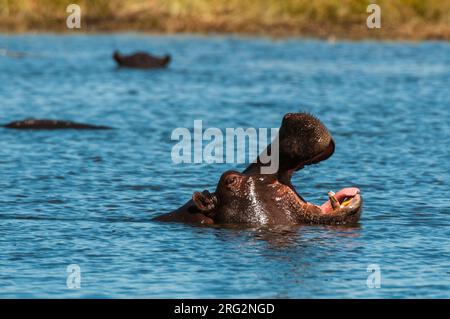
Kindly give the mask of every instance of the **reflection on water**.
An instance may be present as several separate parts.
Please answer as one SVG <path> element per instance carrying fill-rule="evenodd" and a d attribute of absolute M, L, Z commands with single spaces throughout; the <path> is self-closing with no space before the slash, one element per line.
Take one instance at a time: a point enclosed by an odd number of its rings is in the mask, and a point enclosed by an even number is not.
<path fill-rule="evenodd" d="M 247 240 L 256 242 L 260 241 L 270 249 L 286 249 L 295 246 L 296 249 L 300 249 L 305 248 L 310 245 L 327 245 L 327 236 L 333 236 L 331 237 L 342 236 L 357 237 L 361 228 L 357 225 L 351 226 L 320 226 L 325 230 L 331 231 L 328 235 L 324 234 L 317 238 L 308 238 L 306 235 L 308 229 L 313 226 L 303 226 L 305 225 L 292 226 L 250 227 L 232 225 L 234 226 L 220 226 L 220 228 L 224 228 L 229 230 L 226 236 L 234 236 L 238 237 L 243 236 Z M 217 236 L 223 236 L 225 233 L 218 233 Z"/>
<path fill-rule="evenodd" d="M 449 207 L 449 128 L 450 46 L 446 43 L 328 43 L 320 41 L 178 36 L 164 37 L 127 34 L 123 35 L 58 36 L 50 35 L 0 36 L 0 47 L 27 54 L 19 59 L 0 55 L 0 122 L 7 122 L 32 116 L 73 120 L 116 127 L 112 132 L 22 132 L 0 129 L 0 269 L 1 297 L 341 297 L 359 298 L 386 297 L 449 297 L 450 212 Z M 243 169 L 244 165 L 176 165 L 171 162 L 171 131 L 178 127 L 191 128 L 195 119 L 203 120 L 203 127 L 278 127 L 284 113 L 307 110 L 318 116 L 329 128 L 336 142 L 336 152 L 328 161 L 306 168 L 295 175 L 293 182 L 303 198 L 316 203 L 324 202 L 328 191 L 350 186 L 359 186 L 366 201 L 360 224 L 354 227 L 302 226 L 286 228 L 200 227 L 150 221 L 152 217 L 178 207 L 196 191 L 214 188 L 221 173 L 228 169 Z M 156 54 L 171 52 L 174 58 L 169 69 L 152 72 L 117 69 L 110 55 L 116 48 L 124 52 L 147 50 Z M 77 263 L 81 269 L 81 290 L 71 290 L 66 287 L 66 266 Z M 366 284 L 368 264 L 378 264 L 381 268 L 383 286 L 379 289 L 369 289 Z"/>

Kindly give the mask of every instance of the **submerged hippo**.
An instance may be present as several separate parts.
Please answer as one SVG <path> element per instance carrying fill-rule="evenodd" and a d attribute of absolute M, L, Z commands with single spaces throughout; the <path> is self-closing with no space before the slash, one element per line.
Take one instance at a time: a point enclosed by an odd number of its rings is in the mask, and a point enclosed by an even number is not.
<path fill-rule="evenodd" d="M 105 126 L 94 125 L 78 123 L 69 121 L 54 120 L 42 119 L 36 119 L 31 118 L 23 120 L 10 122 L 2 127 L 11 129 L 18 129 L 41 130 L 69 129 L 90 130 L 99 130 L 112 129 L 111 127 Z"/>
<path fill-rule="evenodd" d="M 360 218 L 362 207 L 362 198 L 358 188 L 345 188 L 336 193 L 328 193 L 329 199 L 320 206 L 305 201 L 296 191 L 291 182 L 291 178 L 294 172 L 301 169 L 306 165 L 314 164 L 327 159 L 333 154 L 335 146 L 333 139 L 324 125 L 317 119 L 307 113 L 285 114 L 277 137 L 279 142 L 279 168 L 275 174 L 261 174 L 262 161 L 260 155 L 257 160 L 241 173 L 234 171 L 225 172 L 221 177 L 214 193 L 210 193 L 206 190 L 202 192 L 194 192 L 191 200 L 175 211 L 156 217 L 155 220 L 207 224 L 293 225 L 298 224 L 347 224 L 356 223 Z M 272 145 L 268 145 L 268 154 Z"/>
<path fill-rule="evenodd" d="M 163 68 L 167 67 L 171 59 L 171 55 L 166 55 L 162 57 L 158 57 L 150 55 L 144 52 L 138 52 L 131 55 L 121 55 L 117 50 L 113 54 L 113 59 L 117 62 L 119 66 L 124 67 L 145 69 L 158 68 Z"/>

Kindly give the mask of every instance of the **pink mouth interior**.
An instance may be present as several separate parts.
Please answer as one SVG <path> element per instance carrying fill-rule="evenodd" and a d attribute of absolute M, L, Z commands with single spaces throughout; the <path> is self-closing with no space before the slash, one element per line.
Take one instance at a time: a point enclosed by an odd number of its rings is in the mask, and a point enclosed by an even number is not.
<path fill-rule="evenodd" d="M 360 193 L 360 189 L 353 187 L 349 187 L 351 188 L 346 188 L 342 189 L 335 194 L 336 199 L 341 203 L 346 199 L 352 198 L 356 196 L 356 195 Z M 329 213 L 333 211 L 333 209 L 330 200 L 329 200 L 320 206 L 321 210 L 325 213 Z"/>

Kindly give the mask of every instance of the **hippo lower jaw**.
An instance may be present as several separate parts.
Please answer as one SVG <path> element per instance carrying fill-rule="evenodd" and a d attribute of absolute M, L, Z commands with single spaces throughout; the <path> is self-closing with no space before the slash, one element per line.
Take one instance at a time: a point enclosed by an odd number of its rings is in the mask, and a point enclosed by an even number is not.
<path fill-rule="evenodd" d="M 247 176 L 234 171 L 228 171 L 223 174 L 215 192 L 211 193 L 206 190 L 202 192 L 194 192 L 192 200 L 198 212 L 205 217 L 199 221 L 204 224 L 225 224 L 274 225 L 310 224 L 347 225 L 358 223 L 362 210 L 362 199 L 359 188 L 344 188 L 336 193 L 328 192 L 329 199 L 320 206 L 306 201 L 297 193 L 292 185 L 286 185 L 277 180 L 275 176 L 252 175 Z M 234 200 L 235 196 L 240 197 L 239 201 Z"/>

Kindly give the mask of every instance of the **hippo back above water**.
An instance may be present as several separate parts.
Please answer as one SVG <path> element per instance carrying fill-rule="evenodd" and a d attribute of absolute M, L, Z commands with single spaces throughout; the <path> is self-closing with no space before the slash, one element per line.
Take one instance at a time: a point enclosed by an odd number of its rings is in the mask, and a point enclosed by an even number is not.
<path fill-rule="evenodd" d="M 24 120 L 16 121 L 11 122 L 2 126 L 9 129 L 32 130 L 55 130 L 66 129 L 89 130 L 107 130 L 112 128 L 108 126 L 99 125 L 95 125 L 80 123 L 69 121 L 58 120 L 44 119 L 39 119 L 29 118 Z"/>

